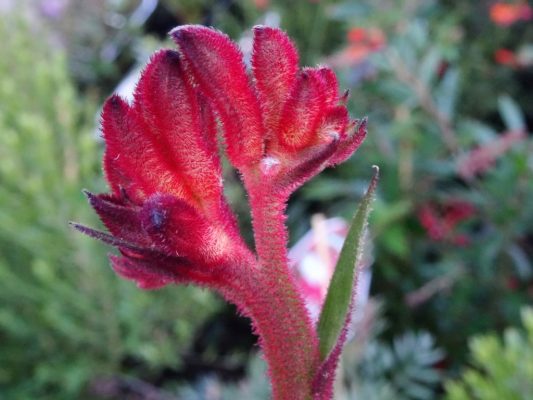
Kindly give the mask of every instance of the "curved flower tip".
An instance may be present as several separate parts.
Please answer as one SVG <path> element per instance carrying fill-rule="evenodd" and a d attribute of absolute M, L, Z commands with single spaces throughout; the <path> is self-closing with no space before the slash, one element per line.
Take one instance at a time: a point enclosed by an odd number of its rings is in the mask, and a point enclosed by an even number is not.
<path fill-rule="evenodd" d="M 236 254 L 242 253 L 242 244 L 231 237 L 214 221 L 210 221 L 200 214 L 198 210 L 186 202 L 171 195 L 157 193 L 149 197 L 140 205 L 104 194 L 96 195 L 86 191 L 90 203 L 111 233 L 109 234 L 78 224 L 71 224 L 79 231 L 116 247 L 121 253 L 123 257 L 110 257 L 113 269 L 120 275 L 128 279 L 135 280 L 141 288 L 154 288 L 170 283 L 190 283 L 218 285 L 218 270 L 230 266 Z"/>
<path fill-rule="evenodd" d="M 285 33 L 278 29 L 263 27 L 255 27 L 252 60 L 252 71 L 257 92 L 261 103 L 267 134 L 263 160 L 276 160 L 275 168 L 262 170 L 260 182 L 270 179 L 274 188 L 286 196 L 325 167 L 340 163 L 350 156 L 361 144 L 366 134 L 366 121 L 359 123 L 350 119 L 346 104 L 346 95 L 339 95 L 337 78 L 331 68 L 323 67 L 298 69 L 298 55 L 294 46 Z"/>
<path fill-rule="evenodd" d="M 365 117 L 359 121 L 352 121 L 349 126 L 349 133 L 342 139 L 337 151 L 328 161 L 328 166 L 339 164 L 345 161 L 360 147 L 367 135 L 367 117 Z"/>

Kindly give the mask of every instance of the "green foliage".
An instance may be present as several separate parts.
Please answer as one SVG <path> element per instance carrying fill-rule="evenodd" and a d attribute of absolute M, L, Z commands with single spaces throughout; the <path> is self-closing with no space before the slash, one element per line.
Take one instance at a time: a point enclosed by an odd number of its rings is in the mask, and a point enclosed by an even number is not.
<path fill-rule="evenodd" d="M 364 316 L 356 325 L 356 331 L 355 338 L 347 344 L 342 360 L 342 366 L 335 399 L 340 400 L 358 399 L 379 400 L 428 400 L 438 398 L 438 390 L 445 375 L 436 365 L 444 359 L 444 352 L 436 345 L 434 337 L 426 332 L 414 332 L 410 331 L 394 337 L 390 342 L 379 338 L 380 334 L 387 327 L 387 321 L 382 317 L 381 304 L 372 300 L 365 308 Z"/>
<path fill-rule="evenodd" d="M 402 1 L 379 0 L 375 1 L 343 1 L 331 6 L 329 16 L 358 29 L 380 29 L 388 40 L 382 49 L 353 63 L 339 66 L 340 86 L 351 90 L 350 110 L 353 116 L 369 116 L 369 135 L 362 147 L 346 164 L 326 173 L 302 189 L 289 212 L 294 212 L 294 230 L 298 230 L 305 215 L 318 209 L 328 215 L 350 215 L 350 203 L 361 196 L 360 172 L 369 164 L 379 164 L 381 169 L 380 196 L 375 202 L 370 224 L 374 241 L 375 255 L 372 291 L 385 295 L 390 329 L 385 335 L 390 339 L 397 332 L 419 329 L 430 330 L 449 354 L 451 370 L 464 362 L 468 337 L 489 329 L 496 329 L 517 322 L 519 306 L 528 300 L 527 288 L 533 275 L 533 249 L 531 239 L 533 218 L 533 168 L 533 140 L 527 130 L 532 117 L 527 99 L 527 85 L 518 85 L 519 81 L 527 82 L 527 70 L 510 72 L 510 67 L 495 64 L 492 53 L 498 48 L 517 47 L 531 39 L 531 27 L 527 28 L 528 36 L 520 36 L 526 25 L 499 29 L 489 20 L 488 4 L 408 0 Z M 467 202 L 475 209 L 473 215 L 456 226 L 452 234 L 466 236 L 467 244 L 461 246 L 448 239 L 434 240 L 421 222 L 420 211 L 428 204 L 440 207 L 456 200 Z M 518 128 L 524 129 L 524 137 L 494 159 L 485 170 L 467 180 L 459 174 L 459 165 L 477 149 L 497 144 L 506 132 Z M 469 30 L 475 23 L 477 31 L 475 37 Z M 353 45 L 346 41 L 345 51 Z M 495 311 L 486 314 L 487 306 Z M 480 55 L 477 47 L 485 48 Z"/>
<path fill-rule="evenodd" d="M 320 351 L 322 360 L 326 359 L 337 343 L 346 324 L 346 318 L 351 309 L 350 305 L 354 296 L 354 286 L 357 281 L 358 270 L 365 238 L 366 229 L 373 199 L 379 177 L 379 168 L 375 166 L 375 172 L 368 189 L 355 214 L 332 277 L 320 316 L 317 328 L 318 337 L 320 341 Z"/>
<path fill-rule="evenodd" d="M 271 398 L 271 394 L 270 385 L 267 376 L 267 370 L 265 361 L 260 356 L 254 355 L 251 359 L 247 371 L 247 378 L 241 382 L 234 384 L 225 384 L 213 377 L 206 377 L 191 385 L 186 385 L 179 388 L 178 393 L 179 398 L 185 400 L 203 400 L 207 398 L 214 400 L 255 399 L 253 400 L 267 400 Z"/>
<path fill-rule="evenodd" d="M 212 296 L 199 290 L 187 289 L 145 293 L 128 283 L 118 280 L 107 266 L 104 246 L 73 232 L 68 226 L 68 220 L 97 224 L 81 192 L 82 182 L 94 191 L 103 190 L 99 162 L 101 154 L 95 135 L 95 108 L 92 101 L 81 100 L 68 75 L 64 55 L 52 49 L 46 32 L 23 23 L 19 19 L 0 15 L 0 35 L 6 38 L 0 52 L 0 245 L 0 398 L 81 399 L 84 386 L 96 376 L 128 373 L 134 371 L 123 366 L 130 359 L 146 371 L 155 366 L 175 366 L 181 347 L 187 346 L 197 325 L 215 306 Z"/>
<path fill-rule="evenodd" d="M 386 400 L 390 399 L 403 400 L 427 400 L 436 398 L 436 390 L 442 379 L 442 373 L 436 369 L 435 364 L 443 359 L 443 351 L 436 348 L 434 339 L 429 333 L 414 333 L 410 332 L 395 338 L 391 345 L 378 341 L 369 342 L 365 349 L 363 357 L 358 368 L 360 387 L 355 384 L 352 393 L 357 394 L 362 398 L 376 400 Z"/>
<path fill-rule="evenodd" d="M 487 334 L 474 337 L 469 342 L 472 366 L 463 371 L 462 376 L 459 380 L 446 382 L 447 399 L 452 400 L 523 400 L 530 399 L 533 392 L 533 308 L 527 307 L 522 309 L 522 319 L 525 331 L 515 328 L 509 328 L 505 330 L 502 341 L 496 334 Z"/>

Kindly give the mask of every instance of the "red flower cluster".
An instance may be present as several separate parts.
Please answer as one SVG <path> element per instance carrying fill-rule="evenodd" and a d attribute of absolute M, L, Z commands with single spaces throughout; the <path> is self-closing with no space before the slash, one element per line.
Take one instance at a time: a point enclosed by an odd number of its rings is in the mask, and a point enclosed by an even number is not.
<path fill-rule="evenodd" d="M 141 288 L 155 288 L 172 283 L 190 283 L 209 287 L 218 291 L 252 319 L 268 362 L 275 399 L 303 399 L 311 396 L 313 387 L 322 388 L 312 394 L 317 399 L 328 399 L 333 381 L 317 382 L 331 374 L 317 373 L 321 365 L 316 334 L 288 266 L 286 245 L 287 241 L 284 212 L 288 197 L 299 186 L 326 167 L 342 162 L 358 148 L 366 134 L 366 121 L 352 121 L 338 92 L 336 76 L 329 68 L 298 68 L 298 51 L 281 30 L 264 27 L 255 27 L 251 75 L 246 71 L 240 50 L 221 32 L 201 26 L 182 26 L 170 32 L 179 50 L 161 50 L 153 56 L 141 76 L 131 105 L 116 95 L 105 103 L 102 114 L 102 129 L 105 142 L 104 169 L 112 193 L 87 196 L 110 233 L 105 233 L 77 224 L 78 229 L 118 248 L 122 256 L 111 256 L 112 267 L 120 276 L 136 281 Z M 239 170 L 249 196 L 254 227 L 256 255 L 246 246 L 238 231 L 236 220 L 224 197 L 218 146 L 220 131 L 229 162 Z"/>
<path fill-rule="evenodd" d="M 445 241 L 459 246 L 463 246 L 469 244 L 470 240 L 466 235 L 457 233 L 456 228 L 462 222 L 468 219 L 474 214 L 475 210 L 471 203 L 463 201 L 450 201 L 439 207 L 433 204 L 426 204 L 422 206 L 418 213 L 418 217 L 422 226 L 424 227 L 429 237 L 435 241 Z"/>
<path fill-rule="evenodd" d="M 525 2 L 521 2 L 514 3 L 508 3 L 498 2 L 493 4 L 490 9 L 490 19 L 496 24 L 500 26 L 506 27 L 520 21 L 527 21 L 533 18 L 533 8 Z"/>

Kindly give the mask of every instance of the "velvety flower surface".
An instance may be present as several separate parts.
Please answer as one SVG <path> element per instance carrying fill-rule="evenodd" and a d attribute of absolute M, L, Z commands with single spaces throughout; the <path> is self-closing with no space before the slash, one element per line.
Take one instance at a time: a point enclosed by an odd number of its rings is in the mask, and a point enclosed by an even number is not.
<path fill-rule="evenodd" d="M 120 276 L 134 281 L 142 288 L 151 289 L 174 283 L 191 283 L 216 289 L 251 319 L 268 363 L 275 399 L 327 398 L 330 387 L 313 394 L 312 383 L 320 366 L 316 334 L 287 263 L 287 236 L 284 212 L 288 197 L 299 186 L 326 167 L 345 161 L 359 146 L 366 135 L 366 122 L 350 120 L 334 74 L 329 68 L 299 68 L 297 50 L 282 30 L 265 27 L 255 27 L 251 71 L 246 71 L 239 48 L 221 32 L 201 26 L 183 26 L 172 30 L 171 35 L 178 47 L 177 51 L 165 49 L 155 53 L 141 75 L 131 104 L 115 95 L 108 99 L 102 111 L 102 131 L 106 146 L 103 165 L 110 190 L 109 194 L 87 194 L 89 201 L 109 231 L 105 233 L 80 225 L 75 226 L 80 230 L 118 248 L 121 256 L 110 256 L 112 267 Z M 249 249 L 240 236 L 235 218 L 224 197 L 219 152 L 220 142 L 232 166 L 239 170 L 249 197 L 254 226 L 255 252 Z"/>

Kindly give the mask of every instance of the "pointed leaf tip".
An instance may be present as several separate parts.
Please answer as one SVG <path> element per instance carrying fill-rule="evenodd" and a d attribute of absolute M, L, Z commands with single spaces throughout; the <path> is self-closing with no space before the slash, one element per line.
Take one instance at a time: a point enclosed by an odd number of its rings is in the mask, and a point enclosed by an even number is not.
<path fill-rule="evenodd" d="M 347 317 L 356 287 L 358 263 L 362 252 L 365 231 L 379 177 L 379 168 L 373 165 L 374 174 L 367 191 L 360 204 L 355 214 L 330 283 L 317 327 L 321 360 L 325 360 L 336 345 L 338 340 L 342 340 L 342 331 L 347 328 L 346 323 L 349 319 Z"/>

